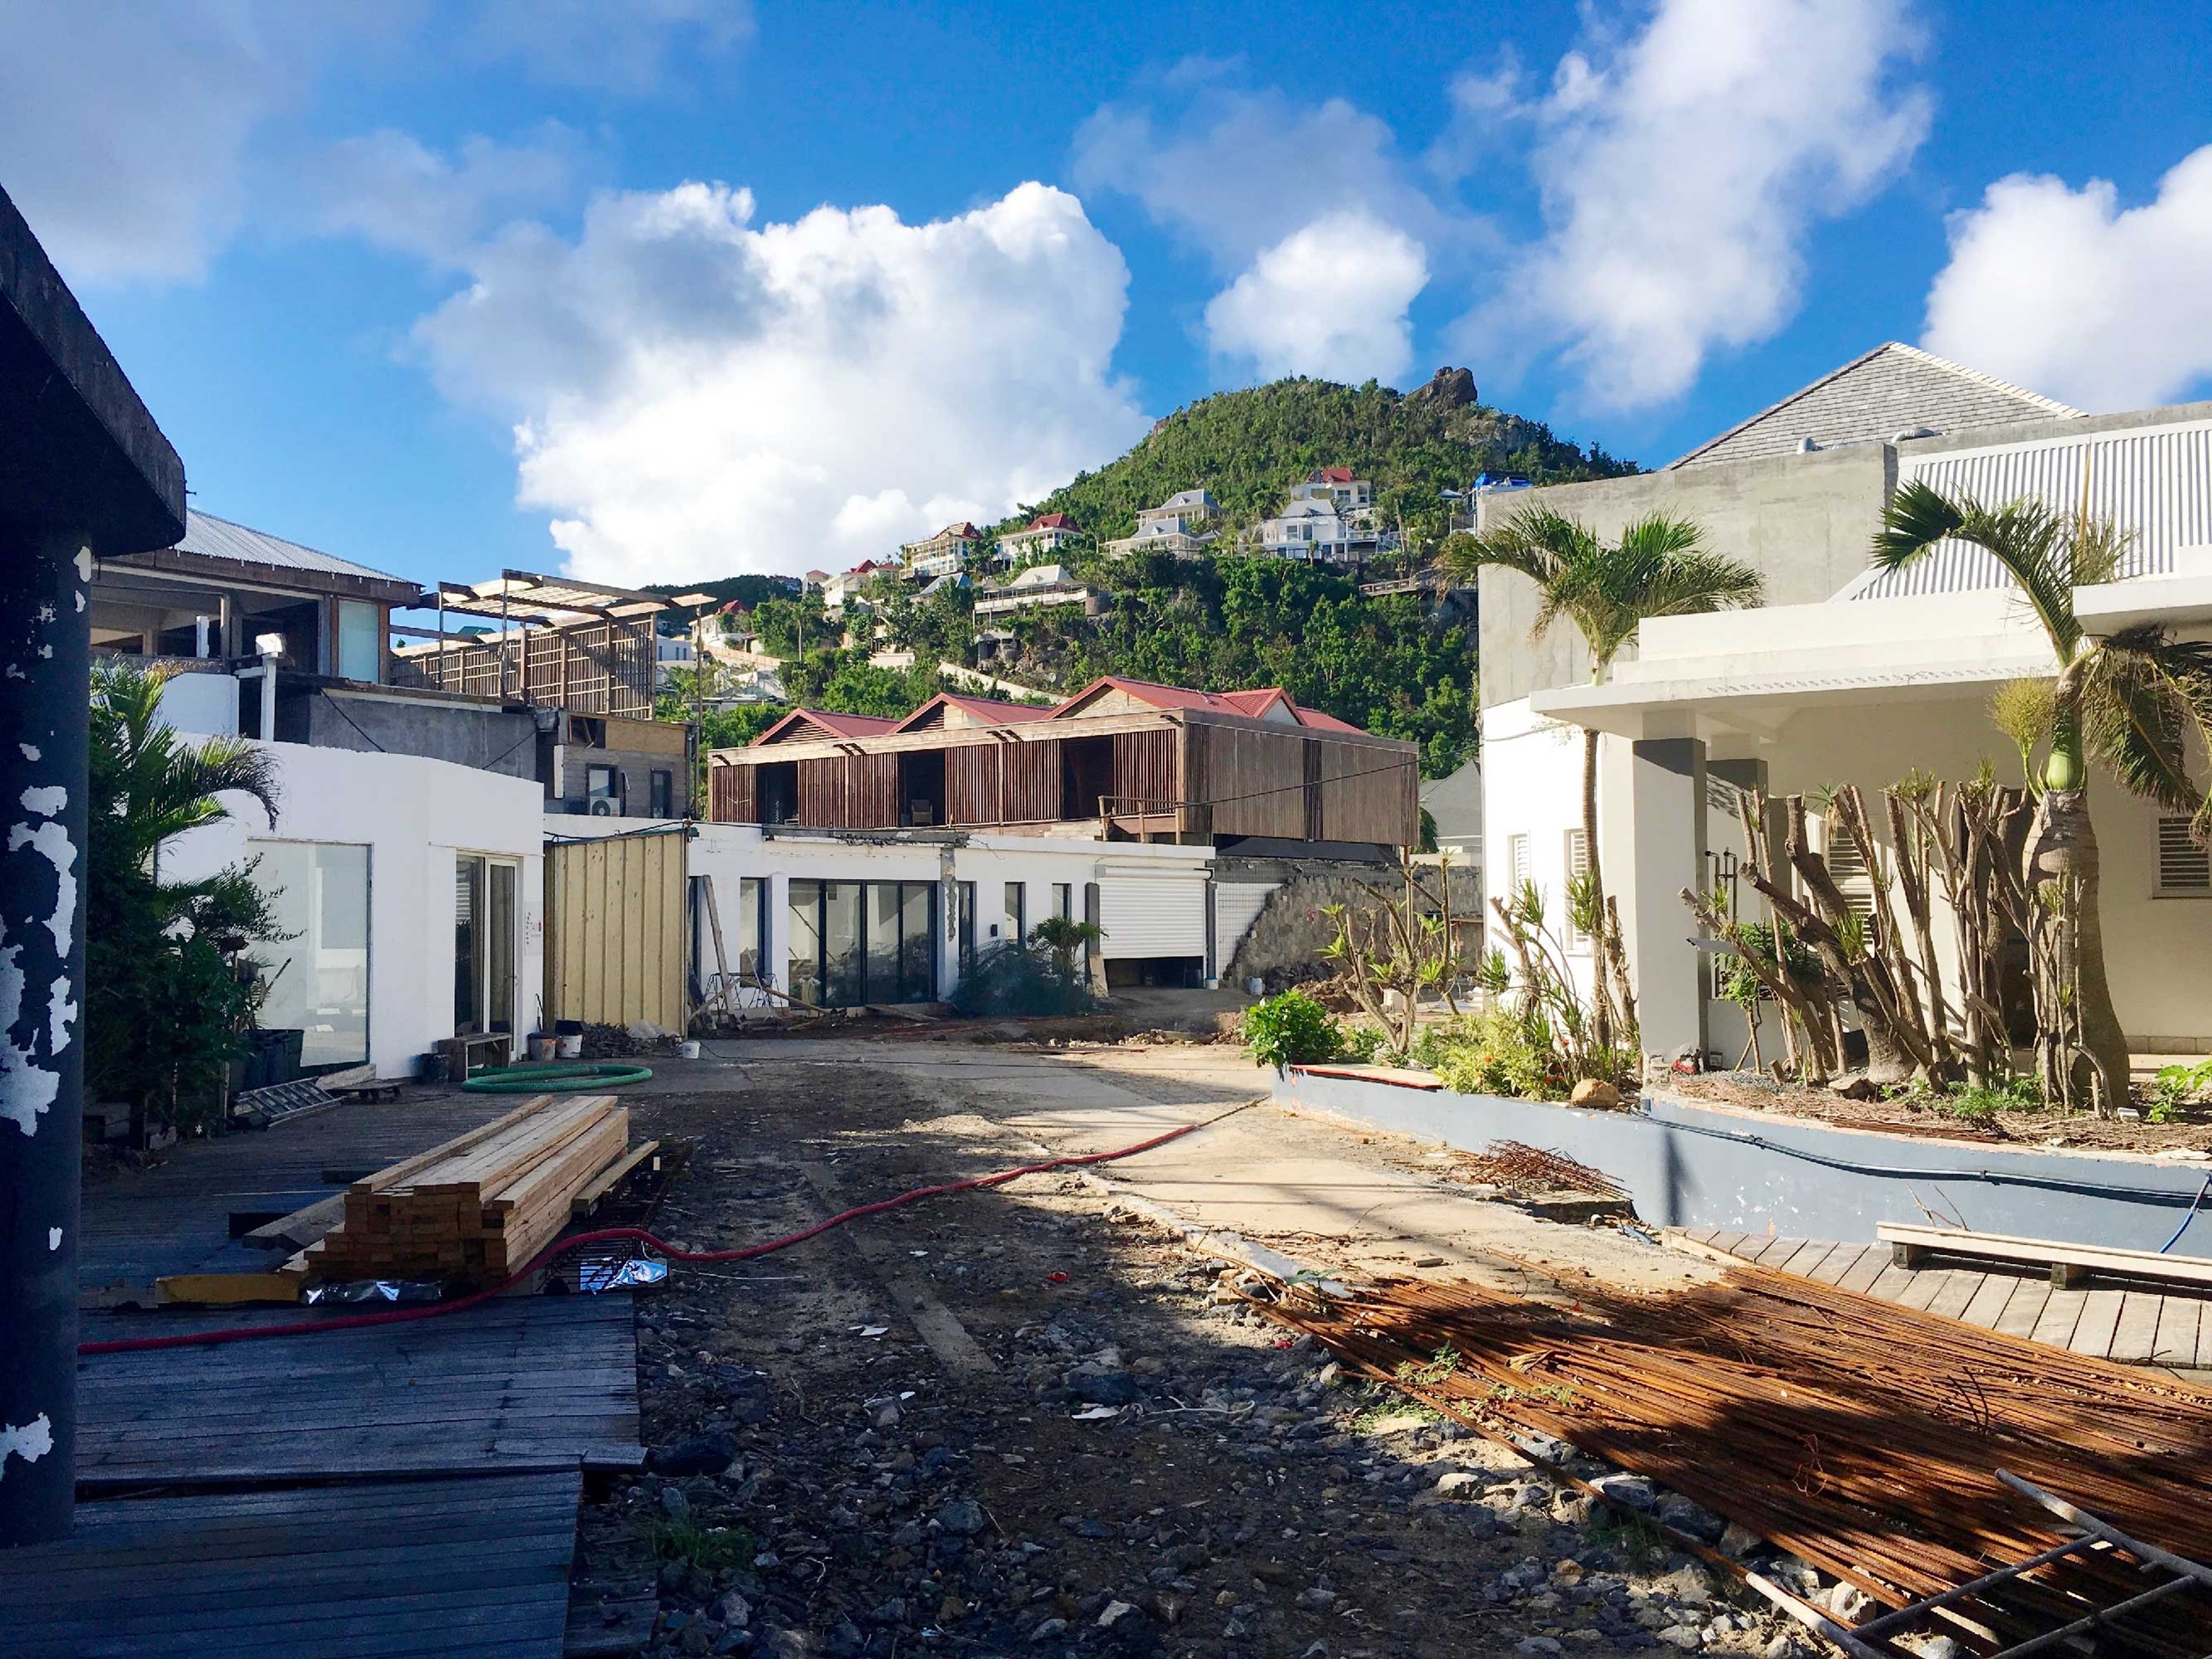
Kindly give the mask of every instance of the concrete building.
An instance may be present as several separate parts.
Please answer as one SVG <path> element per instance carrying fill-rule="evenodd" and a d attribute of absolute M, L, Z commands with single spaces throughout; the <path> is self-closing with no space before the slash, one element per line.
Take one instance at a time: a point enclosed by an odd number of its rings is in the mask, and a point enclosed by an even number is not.
<path fill-rule="evenodd" d="M 1532 878 L 1555 903 L 1580 858 L 1581 730 L 1601 732 L 1600 848 L 1637 980 L 1647 1051 L 1723 1050 L 1731 1060 L 1743 1039 L 1740 1013 L 1709 998 L 1707 970 L 1678 890 L 1711 885 L 1720 854 L 1741 850 L 1729 784 L 1759 786 L 1776 796 L 1851 782 L 1873 799 L 1912 769 L 1964 779 L 1987 761 L 2011 777 L 2019 763 L 1987 717 L 1989 695 L 2007 678 L 2051 674 L 2049 646 L 1994 562 L 1966 548 L 1945 546 L 1894 577 L 1870 573 L 1870 543 L 1899 483 L 1917 478 L 1996 504 L 2027 495 L 2113 520 L 2136 538 L 2124 580 L 2075 592 L 2076 606 L 2093 634 L 2154 617 L 2188 637 L 2212 637 L 2212 403 L 2093 417 L 1906 346 L 1889 343 L 1854 361 L 1654 473 L 1479 498 L 1481 527 L 1492 528 L 1532 505 L 1554 509 L 1612 537 L 1632 520 L 1659 510 L 1697 521 L 1711 545 L 1763 573 L 1769 603 L 1760 611 L 1650 621 L 1606 684 L 1593 685 L 1580 637 L 1564 623 L 1531 641 L 1539 594 L 1516 574 L 1488 568 L 1480 577 L 1484 830 L 1496 887 Z M 2100 773 L 2090 788 L 2103 861 L 2103 926 L 2112 985 L 2122 1024 L 2138 1050 L 2212 1048 L 2212 879 L 2173 820 Z"/>
<path fill-rule="evenodd" d="M 1218 535 L 1219 507 L 1210 493 L 1200 488 L 1177 492 L 1156 507 L 1139 510 L 1134 535 L 1105 543 L 1103 550 L 1110 556 L 1158 553 L 1181 557 L 1195 557 L 1211 545 Z"/>
<path fill-rule="evenodd" d="M 1094 596 L 1090 587 L 1071 578 L 1064 566 L 1056 563 L 1033 564 L 1018 572 L 1006 583 L 979 588 L 974 614 L 980 623 L 994 617 L 1005 617 L 1040 608 L 1071 605 L 1088 611 Z"/>

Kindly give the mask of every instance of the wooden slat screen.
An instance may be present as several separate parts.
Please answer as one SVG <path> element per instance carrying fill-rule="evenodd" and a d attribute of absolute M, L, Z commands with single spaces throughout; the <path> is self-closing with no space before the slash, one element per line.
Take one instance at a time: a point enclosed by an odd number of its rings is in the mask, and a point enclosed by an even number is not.
<path fill-rule="evenodd" d="M 1001 775 L 1008 745 L 996 742 L 954 746 L 945 750 L 947 820 L 954 825 L 985 825 L 1000 822 Z"/>
<path fill-rule="evenodd" d="M 1322 751 L 1321 817 L 1327 840 L 1409 846 L 1419 840 L 1419 783 L 1416 757 L 1409 753 L 1348 743 L 1323 743 Z"/>
<path fill-rule="evenodd" d="M 836 827 L 877 829 L 897 827 L 899 817 L 898 756 L 895 753 L 864 753 L 848 757 L 848 810 L 851 816 Z"/>
<path fill-rule="evenodd" d="M 752 823 L 759 822 L 757 799 L 757 769 L 753 766 L 725 764 L 709 767 L 709 817 L 712 821 L 738 823 Z"/>
<path fill-rule="evenodd" d="M 1179 762 L 1178 728 L 1163 727 L 1116 733 L 1113 737 L 1113 795 L 1124 800 L 1137 799 L 1148 803 L 1179 803 L 1182 798 Z"/>
<path fill-rule="evenodd" d="M 1197 799 L 1212 804 L 1212 829 L 1216 836 L 1251 836 L 1299 840 L 1305 834 L 1304 739 L 1296 731 L 1280 733 L 1206 724 L 1203 747 L 1202 786 L 1191 791 Z"/>
<path fill-rule="evenodd" d="M 842 827 L 846 823 L 844 802 L 846 772 L 842 756 L 799 760 L 797 763 L 797 823 L 816 827 Z"/>
<path fill-rule="evenodd" d="M 582 713 L 649 719 L 653 716 L 654 678 L 653 635 L 650 619 L 629 619 L 535 633 L 503 644 L 450 645 L 442 653 L 433 652 L 394 658 L 392 667 L 393 684 L 487 697 L 510 697 Z"/>
<path fill-rule="evenodd" d="M 1056 739 L 1015 742 L 1007 746 L 1001 822 L 1019 823 L 1053 821 L 1061 817 L 1060 743 Z"/>

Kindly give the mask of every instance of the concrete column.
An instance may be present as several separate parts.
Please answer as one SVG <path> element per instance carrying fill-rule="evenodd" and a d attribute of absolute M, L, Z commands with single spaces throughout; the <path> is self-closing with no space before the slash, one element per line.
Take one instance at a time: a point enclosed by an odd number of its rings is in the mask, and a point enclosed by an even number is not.
<path fill-rule="evenodd" d="M 1683 887 L 1699 888 L 1705 883 L 1705 764 L 1704 743 L 1689 738 L 1634 741 L 1625 758 L 1626 799 L 1615 819 L 1626 834 L 1609 838 L 1605 854 L 1607 881 L 1620 904 L 1624 939 L 1636 985 L 1644 1051 L 1671 1058 L 1680 1048 L 1706 1047 L 1705 972 L 1701 952 L 1691 944 L 1695 921 L 1679 896 Z"/>
<path fill-rule="evenodd" d="M 84 911 L 89 629 L 86 596 L 91 556 L 70 539 L 0 532 L 0 1547 L 60 1539 L 70 1531 L 73 1501 L 79 1163 L 83 1103 Z"/>

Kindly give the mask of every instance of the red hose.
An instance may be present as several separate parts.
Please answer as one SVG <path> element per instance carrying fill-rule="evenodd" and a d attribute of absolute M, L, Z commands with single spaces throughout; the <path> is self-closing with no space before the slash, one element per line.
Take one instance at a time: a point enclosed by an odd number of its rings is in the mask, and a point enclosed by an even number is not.
<path fill-rule="evenodd" d="M 1049 1159 L 971 1179 L 915 1188 L 885 1200 L 848 1209 L 803 1231 L 757 1245 L 727 1250 L 690 1251 L 676 1249 L 643 1228 L 626 1226 L 605 1228 L 558 1239 L 503 1282 L 449 1302 L 279 1325 L 234 1328 L 198 1333 L 81 1343 L 79 1355 L 134 1352 L 313 1334 L 409 1322 L 460 1312 L 498 1295 L 547 1263 L 582 1245 L 623 1238 L 647 1243 L 674 1261 L 699 1263 L 743 1261 L 769 1255 L 814 1238 L 850 1221 L 895 1209 L 921 1200 L 1001 1185 L 1028 1175 L 1118 1160 L 1152 1150 L 1206 1126 L 1190 1123 L 1132 1146 L 1109 1152 Z"/>

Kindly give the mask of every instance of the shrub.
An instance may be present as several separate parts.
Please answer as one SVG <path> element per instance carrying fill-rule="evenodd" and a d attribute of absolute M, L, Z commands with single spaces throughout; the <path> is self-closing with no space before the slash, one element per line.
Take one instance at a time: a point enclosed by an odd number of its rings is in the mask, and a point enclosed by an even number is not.
<path fill-rule="evenodd" d="M 1519 1016 L 1501 1008 L 1480 1013 L 1436 1033 L 1432 1054 L 1425 1061 L 1448 1087 L 1458 1092 L 1545 1099 L 1564 1098 L 1573 1081 L 1537 1019 Z"/>
<path fill-rule="evenodd" d="M 1340 1056 L 1346 1040 L 1338 1021 L 1317 1000 L 1293 989 L 1256 1002 L 1245 1014 L 1244 1029 L 1247 1049 L 1260 1065 L 1280 1068 L 1285 1066 L 1321 1063 Z"/>
<path fill-rule="evenodd" d="M 2152 1122 L 2176 1121 L 2185 1106 L 2212 1098 L 2212 1059 L 2194 1065 L 2172 1064 L 2160 1068 L 2154 1078 L 2148 1117 Z"/>
<path fill-rule="evenodd" d="M 961 979 L 950 1000 L 964 1015 L 994 1017 L 1042 1017 L 1074 1015 L 1092 1012 L 1097 1000 L 1077 973 L 1064 971 L 1058 954 L 1048 946 L 1006 941 L 981 950 Z"/>

